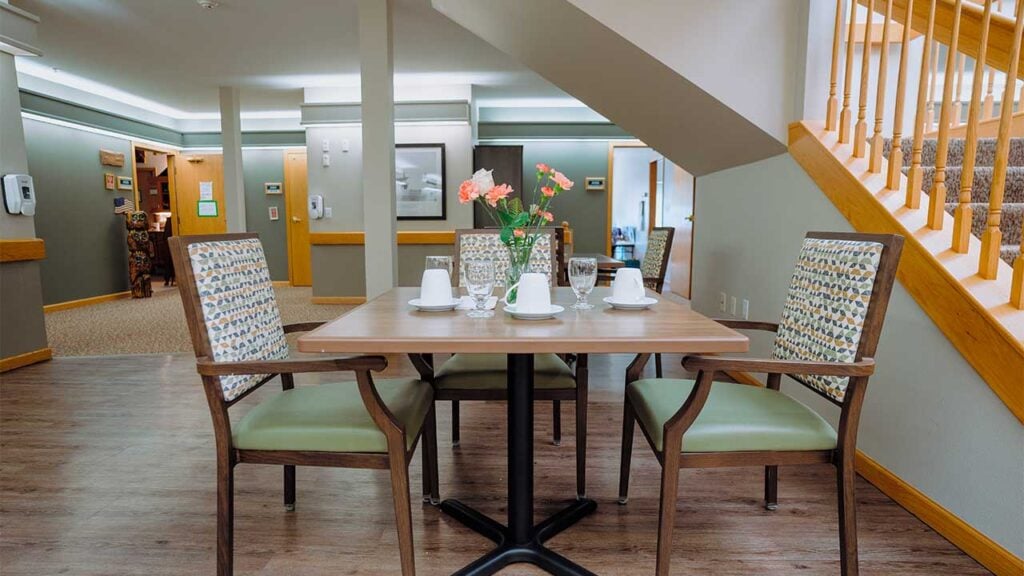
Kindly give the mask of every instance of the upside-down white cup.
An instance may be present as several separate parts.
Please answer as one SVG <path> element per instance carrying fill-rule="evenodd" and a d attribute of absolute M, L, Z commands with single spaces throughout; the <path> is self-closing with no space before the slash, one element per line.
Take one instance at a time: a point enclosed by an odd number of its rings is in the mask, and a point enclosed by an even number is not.
<path fill-rule="evenodd" d="M 422 304 L 427 305 L 442 305 L 449 304 L 452 300 L 452 293 L 451 280 L 448 271 L 443 269 L 429 269 L 424 270 L 421 282 L 420 299 Z"/>
<path fill-rule="evenodd" d="M 629 302 L 633 302 L 641 300 L 645 294 L 641 270 L 637 268 L 619 268 L 616 272 L 612 284 L 613 298 L 618 301 Z"/>
<path fill-rule="evenodd" d="M 505 302 L 513 289 L 517 289 L 516 304 L 516 311 L 524 313 L 548 313 L 551 308 L 550 291 L 546 274 L 540 273 L 523 273 L 519 281 L 508 289 L 505 296 Z"/>

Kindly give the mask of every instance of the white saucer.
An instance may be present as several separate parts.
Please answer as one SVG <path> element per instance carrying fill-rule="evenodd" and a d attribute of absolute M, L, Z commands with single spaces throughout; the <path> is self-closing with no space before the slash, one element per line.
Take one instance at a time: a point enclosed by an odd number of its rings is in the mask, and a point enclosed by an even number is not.
<path fill-rule="evenodd" d="M 506 305 L 503 309 L 506 313 L 511 314 L 514 318 L 524 320 L 541 320 L 551 318 L 564 311 L 564 307 L 557 305 L 551 305 L 548 311 L 544 312 L 533 312 L 525 313 L 516 311 L 516 305 L 512 304 L 510 305 Z"/>
<path fill-rule="evenodd" d="M 422 304 L 420 299 L 416 298 L 408 302 L 409 305 L 423 312 L 441 312 L 454 310 L 460 303 L 461 299 L 452 299 L 448 304 L 434 304 L 428 305 Z"/>
<path fill-rule="evenodd" d="M 614 297 L 606 297 L 602 300 L 616 309 L 631 310 L 636 310 L 645 309 L 657 303 L 657 299 L 649 297 L 645 297 L 638 300 L 630 301 L 622 301 L 614 299 Z"/>

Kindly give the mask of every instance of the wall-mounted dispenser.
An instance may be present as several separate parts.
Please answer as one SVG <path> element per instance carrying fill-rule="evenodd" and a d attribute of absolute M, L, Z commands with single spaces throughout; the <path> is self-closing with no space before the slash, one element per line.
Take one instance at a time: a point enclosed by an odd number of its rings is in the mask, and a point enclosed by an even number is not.
<path fill-rule="evenodd" d="M 26 174 L 8 174 L 3 177 L 3 191 L 5 208 L 8 213 L 14 215 L 34 215 L 36 202 L 32 177 Z"/>
<path fill-rule="evenodd" d="M 310 195 L 308 198 L 308 207 L 309 217 L 311 220 L 315 220 L 323 218 L 324 212 L 323 198 L 319 195 Z"/>

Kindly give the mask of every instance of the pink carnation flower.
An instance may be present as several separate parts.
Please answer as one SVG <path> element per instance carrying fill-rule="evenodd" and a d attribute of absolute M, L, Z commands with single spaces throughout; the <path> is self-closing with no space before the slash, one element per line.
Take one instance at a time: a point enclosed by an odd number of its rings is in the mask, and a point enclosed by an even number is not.
<path fill-rule="evenodd" d="M 464 204 L 471 202 L 480 196 L 478 185 L 471 180 L 467 180 L 462 182 L 459 189 L 459 201 Z"/>
<path fill-rule="evenodd" d="M 502 184 L 493 187 L 490 191 L 487 192 L 486 197 L 487 202 L 493 207 L 497 206 L 498 201 L 507 197 L 512 193 L 513 189 L 507 184 Z"/>
<path fill-rule="evenodd" d="M 553 171 L 552 178 L 557 185 L 563 190 L 569 190 L 574 186 L 574 182 L 570 180 L 563 174 L 557 171 Z"/>
<path fill-rule="evenodd" d="M 522 229 L 516 229 L 513 231 L 513 235 L 518 238 L 522 238 L 525 237 L 525 231 Z"/>
<path fill-rule="evenodd" d="M 539 211 L 538 214 L 548 222 L 549 222 L 553 221 L 553 217 L 554 218 L 552 213 L 548 211 Z"/>
<path fill-rule="evenodd" d="M 546 173 L 544 174 L 551 172 L 551 167 L 544 163 L 539 163 L 537 165 L 536 163 L 536 168 L 539 172 Z"/>
<path fill-rule="evenodd" d="M 551 197 L 555 195 L 555 193 L 556 193 L 554 189 L 548 186 L 545 186 L 541 188 L 541 190 L 542 194 L 547 197 Z"/>

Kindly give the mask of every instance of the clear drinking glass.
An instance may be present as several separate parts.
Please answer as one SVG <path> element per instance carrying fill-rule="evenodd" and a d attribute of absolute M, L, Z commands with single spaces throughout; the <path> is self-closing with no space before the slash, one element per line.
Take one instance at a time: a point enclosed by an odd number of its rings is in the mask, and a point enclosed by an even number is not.
<path fill-rule="evenodd" d="M 450 277 L 452 276 L 453 270 L 453 262 L 451 256 L 426 256 L 425 263 L 425 269 L 442 269 L 448 271 Z"/>
<path fill-rule="evenodd" d="M 597 262 L 595 258 L 579 257 L 574 257 L 569 260 L 568 268 L 570 284 L 577 297 L 577 301 L 571 308 L 581 310 L 586 310 L 594 307 L 587 302 L 587 297 L 594 287 L 596 282 L 597 274 Z"/>
<path fill-rule="evenodd" d="M 495 285 L 495 268 L 493 263 L 489 261 L 469 261 L 464 264 L 465 284 L 467 291 L 475 303 L 475 308 L 468 313 L 468 317 L 479 318 L 493 317 L 494 312 L 485 308 L 487 299 L 491 296 Z"/>

